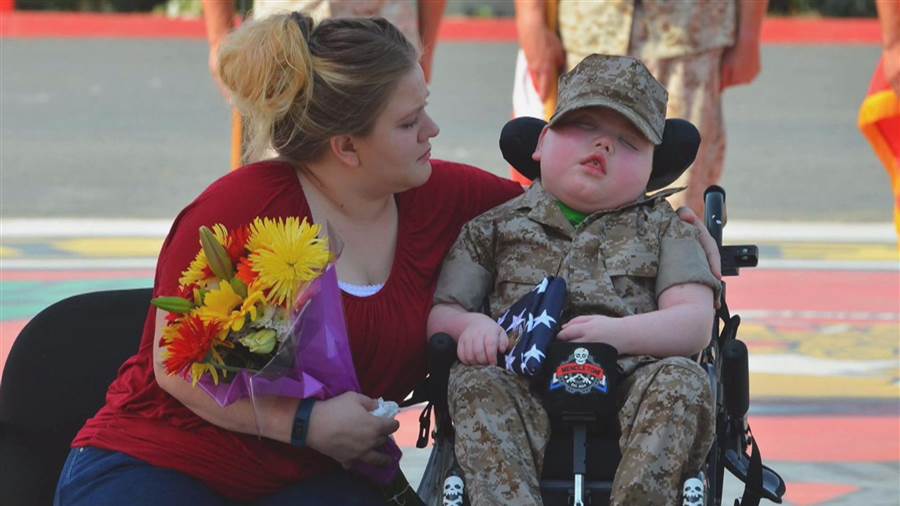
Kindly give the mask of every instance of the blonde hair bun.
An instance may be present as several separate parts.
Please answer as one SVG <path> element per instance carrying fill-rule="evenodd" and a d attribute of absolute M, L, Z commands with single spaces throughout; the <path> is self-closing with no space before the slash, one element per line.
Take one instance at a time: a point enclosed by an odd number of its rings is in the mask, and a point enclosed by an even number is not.
<path fill-rule="evenodd" d="M 304 114 L 313 94 L 314 72 L 314 60 L 308 45 L 309 36 L 313 28 L 313 19 L 301 13 L 277 15 L 250 22 L 227 37 L 219 51 L 218 69 L 221 80 L 231 93 L 232 101 L 242 115 L 248 118 L 248 125 L 260 131 L 249 131 L 247 136 L 252 142 L 247 148 L 248 154 L 259 155 L 267 150 L 274 123 L 288 115 Z"/>
<path fill-rule="evenodd" d="M 226 38 L 219 52 L 219 72 L 223 83 L 230 90 L 234 104 L 244 116 L 246 137 L 245 160 L 258 160 L 273 147 L 279 156 L 301 164 L 314 160 L 325 152 L 331 137 L 338 135 L 368 135 L 399 80 L 418 65 L 419 52 L 397 28 L 383 18 L 329 18 L 314 26 L 311 18 L 299 12 L 271 16 L 242 26 Z"/>

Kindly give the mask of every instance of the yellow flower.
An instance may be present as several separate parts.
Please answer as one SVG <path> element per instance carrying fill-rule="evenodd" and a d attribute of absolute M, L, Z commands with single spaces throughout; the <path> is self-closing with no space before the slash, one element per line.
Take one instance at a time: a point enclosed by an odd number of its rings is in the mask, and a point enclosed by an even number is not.
<path fill-rule="evenodd" d="M 266 303 L 266 297 L 261 288 L 255 284 L 248 288 L 248 294 L 246 298 L 241 298 L 229 283 L 220 283 L 218 288 L 212 289 L 206 294 L 203 306 L 196 312 L 204 322 L 219 322 L 224 329 L 219 339 L 224 339 L 229 330 L 237 332 L 242 329 L 248 315 L 251 321 L 255 321 L 260 315 L 257 305 Z"/>
<path fill-rule="evenodd" d="M 294 216 L 285 220 L 255 219 L 250 228 L 251 234 L 248 243 L 253 270 L 259 274 L 257 281 L 263 288 L 269 291 L 268 300 L 275 304 L 285 307 L 293 303 L 302 284 L 310 281 L 319 276 L 330 260 L 327 239 L 318 237 L 321 227 L 317 225 L 310 225 L 304 217 L 302 223 Z"/>
<path fill-rule="evenodd" d="M 240 312 L 234 310 L 242 304 L 243 300 L 234 290 L 228 282 L 222 282 L 218 287 L 209 290 L 204 299 L 204 304 L 198 311 L 198 315 L 205 322 L 217 322 L 221 324 L 223 329 L 223 333 L 227 333 L 228 329 L 235 323 L 235 319 L 239 316 Z"/>
<path fill-rule="evenodd" d="M 168 344 L 172 342 L 176 339 L 180 337 L 179 332 L 179 324 L 168 323 L 164 328 L 162 332 L 161 339 L 161 343 Z"/>
<path fill-rule="evenodd" d="M 192 386 L 196 387 L 197 384 L 205 372 L 209 372 L 215 385 L 219 384 L 219 368 L 225 365 L 223 358 L 214 345 L 210 350 L 208 360 L 204 362 L 196 362 L 191 366 Z M 228 371 L 224 367 L 221 371 L 222 377 L 227 377 Z M 227 348 L 232 348 L 231 344 L 227 342 L 220 343 Z"/>
<path fill-rule="evenodd" d="M 201 245 L 200 250 L 189 266 L 182 274 L 178 281 L 181 286 L 188 286 L 202 282 L 212 276 L 212 272 L 209 268 L 208 260 Z M 221 224 L 217 224 L 212 227 L 213 233 L 220 244 L 226 245 L 228 240 L 228 233 L 226 228 Z"/>
<path fill-rule="evenodd" d="M 265 294 L 262 289 L 258 284 L 255 283 L 248 288 L 248 296 L 243 300 L 242 305 L 239 311 L 242 317 L 240 321 L 240 326 L 237 328 L 232 327 L 233 331 L 238 331 L 242 328 L 246 316 L 250 316 L 250 321 L 256 321 L 261 315 L 261 310 L 258 306 L 266 303 L 267 301 Z"/>

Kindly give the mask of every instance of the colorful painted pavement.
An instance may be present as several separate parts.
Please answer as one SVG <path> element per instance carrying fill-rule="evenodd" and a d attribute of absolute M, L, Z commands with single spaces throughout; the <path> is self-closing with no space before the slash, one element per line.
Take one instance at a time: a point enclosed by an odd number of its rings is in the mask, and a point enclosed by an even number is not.
<path fill-rule="evenodd" d="M 900 405 L 897 398 L 900 391 L 900 272 L 896 245 L 888 241 L 848 243 L 760 241 L 761 267 L 743 270 L 740 277 L 727 279 L 728 301 L 733 312 L 742 315 L 741 336 L 751 351 L 751 425 L 762 449 L 765 461 L 780 472 L 788 482 L 787 505 L 897 505 L 900 501 Z M 162 240 L 159 236 L 147 237 L 3 237 L 0 250 L 0 372 L 17 334 L 29 318 L 46 306 L 68 296 L 89 291 L 151 286 L 154 260 Z M 415 449 L 418 410 L 401 413 L 402 425 L 397 439 L 405 449 L 404 467 L 412 480 L 419 479 L 428 451 Z M 741 495 L 737 482 L 726 482 L 726 498 Z"/>

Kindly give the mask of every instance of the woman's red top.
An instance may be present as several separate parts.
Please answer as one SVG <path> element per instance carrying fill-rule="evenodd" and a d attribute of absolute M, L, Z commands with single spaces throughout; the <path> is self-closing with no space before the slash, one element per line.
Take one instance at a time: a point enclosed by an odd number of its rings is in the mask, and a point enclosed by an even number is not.
<path fill-rule="evenodd" d="M 388 280 L 379 292 L 365 299 L 342 293 L 356 371 L 365 395 L 400 401 L 425 375 L 426 320 L 443 258 L 455 240 L 463 224 L 484 211 L 522 193 L 518 185 L 470 166 L 433 160 L 433 172 L 427 184 L 397 195 L 399 226 L 395 258 Z M 268 439 L 227 431 L 204 421 L 159 387 L 153 375 L 152 348 L 156 312 L 150 308 L 138 353 L 125 362 L 107 393 L 106 404 L 77 434 L 72 447 L 88 446 L 122 452 L 154 465 L 174 469 L 203 481 L 220 494 L 235 500 L 251 500 L 335 468 L 337 463 L 309 449 L 299 449 Z M 156 269 L 154 295 L 176 294 L 177 279 L 199 250 L 198 227 L 222 222 L 229 230 L 248 223 L 255 217 L 311 217 L 299 180 L 291 166 L 280 162 L 262 162 L 239 169 L 217 180 L 179 214 L 162 248 Z"/>

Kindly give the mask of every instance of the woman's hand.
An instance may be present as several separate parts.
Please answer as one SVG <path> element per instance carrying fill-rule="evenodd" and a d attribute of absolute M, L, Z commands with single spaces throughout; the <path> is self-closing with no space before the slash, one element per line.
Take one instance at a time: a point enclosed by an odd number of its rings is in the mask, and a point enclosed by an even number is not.
<path fill-rule="evenodd" d="M 749 37 L 739 40 L 734 46 L 724 49 L 721 66 L 720 90 L 735 86 L 749 84 L 753 82 L 761 71 L 761 59 L 760 46 L 758 38 Z"/>
<path fill-rule="evenodd" d="M 558 35 L 547 28 L 544 2 L 537 2 L 525 0 L 516 0 L 516 21 L 519 43 L 527 59 L 529 72 L 534 85 L 542 101 L 547 100 L 555 84 L 559 74 L 565 68 L 566 56 L 564 48 Z"/>
<path fill-rule="evenodd" d="M 542 27 L 533 36 L 530 43 L 522 46 L 528 63 L 528 70 L 536 90 L 542 101 L 548 99 L 559 75 L 565 67 L 565 53 L 559 37 L 553 32 Z"/>
<path fill-rule="evenodd" d="M 307 436 L 307 445 L 315 450 L 336 460 L 346 468 L 356 461 L 378 466 L 388 466 L 392 461 L 390 457 L 379 451 L 388 440 L 389 436 L 399 428 L 399 422 L 393 419 L 386 419 L 369 414 L 378 407 L 377 401 L 356 392 L 348 392 L 330 399 L 316 402 L 312 408 Z"/>
<path fill-rule="evenodd" d="M 722 280 L 721 265 L 721 258 L 717 244 L 707 229 L 703 221 L 688 207 L 681 207 L 676 211 L 680 219 L 695 226 L 700 232 L 700 241 L 708 260 L 712 274 L 718 279 Z"/>
<path fill-rule="evenodd" d="M 472 319 L 460 336 L 457 343 L 457 354 L 461 363 L 468 365 L 491 365 L 497 363 L 497 354 L 507 351 L 509 343 L 508 336 L 504 330 L 496 321 L 485 315 L 477 313 L 469 313 L 466 317 Z"/>

